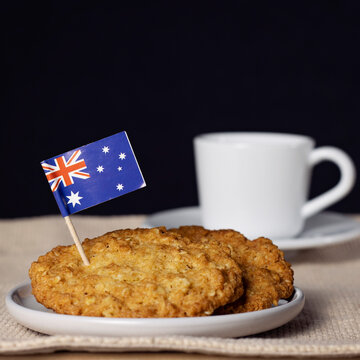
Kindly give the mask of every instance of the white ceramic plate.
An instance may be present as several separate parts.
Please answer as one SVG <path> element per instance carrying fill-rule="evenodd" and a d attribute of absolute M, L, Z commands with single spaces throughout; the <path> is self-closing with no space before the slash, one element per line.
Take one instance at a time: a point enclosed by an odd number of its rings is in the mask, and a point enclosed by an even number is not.
<path fill-rule="evenodd" d="M 301 234 L 294 238 L 282 239 L 271 239 L 281 250 L 296 250 L 321 247 L 345 242 L 360 236 L 360 222 L 353 219 L 348 216 L 339 214 L 334 212 L 324 212 L 310 218 L 306 221 L 304 229 Z M 199 207 L 186 207 L 159 212 L 149 216 L 143 225 L 145 227 L 149 227 L 164 226 L 168 228 L 174 227 L 178 227 L 182 225 L 201 225 L 201 216 Z"/>
<path fill-rule="evenodd" d="M 51 335 L 59 334 L 68 335 L 109 336 L 150 336 L 173 335 L 228 337 L 238 337 L 250 335 L 270 330 L 281 326 L 288 322 L 298 315 L 303 308 L 305 300 L 304 294 L 299 288 L 295 288 L 294 294 L 288 301 L 280 300 L 279 305 L 270 309 L 240 314 L 182 318 L 140 318 L 136 319 L 122 318 L 108 318 L 65 315 L 57 314 L 39 304 L 31 293 L 31 287 L 29 282 L 16 287 L 10 291 L 6 297 L 6 306 L 9 313 L 21 324 L 26 327 L 39 332 Z"/>

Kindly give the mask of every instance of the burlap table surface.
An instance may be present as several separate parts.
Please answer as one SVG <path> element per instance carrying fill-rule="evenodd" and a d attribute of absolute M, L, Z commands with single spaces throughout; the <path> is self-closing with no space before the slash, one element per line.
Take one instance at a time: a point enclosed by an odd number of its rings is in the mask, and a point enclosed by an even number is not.
<path fill-rule="evenodd" d="M 25 219 L 0 220 L 0 354 L 14 354 L 51 352 L 59 350 L 128 352 L 133 351 L 176 351 L 226 355 L 233 356 L 320 356 L 359 356 L 360 352 L 360 238 L 344 244 L 319 249 L 302 251 L 292 255 L 291 261 L 295 272 L 295 284 L 305 292 L 306 302 L 303 312 L 289 323 L 277 329 L 245 338 L 232 339 L 174 336 L 152 337 L 95 337 L 73 336 L 47 336 L 30 330 L 20 325 L 7 313 L 4 302 L 4 298 L 9 289 L 28 279 L 27 271 L 32 261 L 58 244 L 71 244 L 72 241 L 61 216 L 48 216 Z M 78 215 L 73 217 L 73 221 L 81 238 L 95 236 L 114 229 L 141 226 L 144 216 L 129 216 L 95 217 Z"/>

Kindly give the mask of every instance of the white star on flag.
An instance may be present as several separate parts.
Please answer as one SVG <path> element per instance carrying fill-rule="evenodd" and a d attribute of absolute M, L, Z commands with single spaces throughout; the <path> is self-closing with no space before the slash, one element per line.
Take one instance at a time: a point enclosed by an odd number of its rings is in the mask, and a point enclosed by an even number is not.
<path fill-rule="evenodd" d="M 123 184 L 117 184 L 116 189 L 117 187 L 117 190 L 121 191 L 121 190 L 125 189 L 124 188 Z"/>
<path fill-rule="evenodd" d="M 126 158 L 126 154 L 124 153 L 120 153 L 119 155 L 119 159 L 124 160 Z"/>
<path fill-rule="evenodd" d="M 74 208 L 76 204 L 77 204 L 81 205 L 80 200 L 80 199 L 84 198 L 79 196 L 79 190 L 77 193 L 73 193 L 73 191 L 71 191 L 71 195 L 69 196 L 65 196 L 70 200 L 66 203 L 69 204 L 71 203 Z"/>
<path fill-rule="evenodd" d="M 97 168 L 97 172 L 102 173 L 104 171 L 104 167 L 101 165 L 100 164 Z"/>
<path fill-rule="evenodd" d="M 122 171 L 122 167 L 119 166 L 117 169 L 119 170 L 117 171 Z"/>
<path fill-rule="evenodd" d="M 109 152 L 109 147 L 108 146 L 104 146 L 102 149 L 102 152 L 106 154 L 107 153 Z"/>

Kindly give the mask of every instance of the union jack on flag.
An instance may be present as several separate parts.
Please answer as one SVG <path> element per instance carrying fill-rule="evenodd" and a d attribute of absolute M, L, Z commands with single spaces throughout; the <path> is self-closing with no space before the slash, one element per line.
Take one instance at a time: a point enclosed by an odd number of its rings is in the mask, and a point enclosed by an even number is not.
<path fill-rule="evenodd" d="M 64 186 L 68 186 L 74 183 L 73 177 L 84 179 L 90 178 L 90 174 L 80 171 L 86 169 L 86 165 L 84 159 L 77 160 L 81 154 L 81 150 L 76 150 L 68 160 L 66 161 L 64 156 L 61 156 L 54 159 L 55 165 L 52 165 L 42 161 L 42 168 L 46 171 L 46 176 L 48 180 L 51 185 L 51 189 L 53 192 L 57 190 L 61 182 L 62 182 Z"/>
<path fill-rule="evenodd" d="M 116 134 L 62 154 L 41 162 L 42 167 L 61 212 L 64 217 L 87 208 L 146 186 L 140 169 L 125 131 Z"/>

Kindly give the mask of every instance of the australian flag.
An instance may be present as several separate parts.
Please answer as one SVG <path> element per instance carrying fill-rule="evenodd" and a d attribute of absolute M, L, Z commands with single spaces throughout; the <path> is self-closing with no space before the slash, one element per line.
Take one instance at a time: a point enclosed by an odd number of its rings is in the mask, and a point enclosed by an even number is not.
<path fill-rule="evenodd" d="M 121 132 L 75 149 L 41 162 L 42 167 L 61 212 L 63 217 L 78 212 L 87 208 L 117 197 L 146 186 L 145 182 L 126 133 L 127 132 Z"/>

